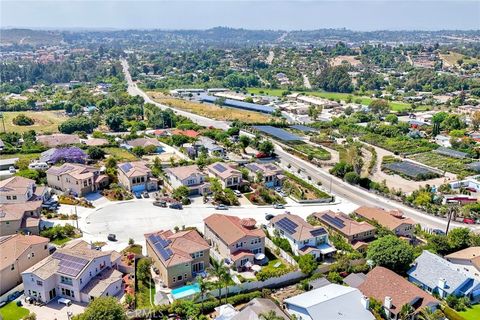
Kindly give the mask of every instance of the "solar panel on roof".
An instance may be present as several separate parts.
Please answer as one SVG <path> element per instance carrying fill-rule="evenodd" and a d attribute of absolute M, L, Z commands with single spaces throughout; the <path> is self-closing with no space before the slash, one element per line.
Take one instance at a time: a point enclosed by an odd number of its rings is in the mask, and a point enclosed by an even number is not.
<path fill-rule="evenodd" d="M 52 255 L 53 258 L 60 260 L 59 265 L 58 272 L 74 277 L 76 277 L 84 267 L 88 264 L 88 260 L 82 258 L 69 255 L 57 252 Z"/>
<path fill-rule="evenodd" d="M 312 236 L 316 236 L 324 234 L 326 234 L 326 233 L 325 229 L 321 228 L 317 229 L 311 231 Z"/>
<path fill-rule="evenodd" d="M 249 169 L 256 172 L 260 170 L 260 169 L 257 165 L 253 164 L 249 164 L 248 167 Z"/>
<path fill-rule="evenodd" d="M 223 165 L 216 163 L 218 164 L 216 164 L 212 167 L 219 172 L 222 173 L 227 170 Z"/>
<path fill-rule="evenodd" d="M 130 163 L 126 163 L 122 165 L 121 168 L 122 170 L 128 172 L 131 168 L 132 170 L 132 165 Z"/>
<path fill-rule="evenodd" d="M 275 137 L 284 141 L 300 141 L 303 139 L 302 138 L 296 135 L 292 134 L 287 131 L 283 129 L 271 126 L 253 126 L 253 128 L 271 136 Z"/>
<path fill-rule="evenodd" d="M 325 220 L 325 221 L 338 228 L 341 229 L 345 227 L 345 225 L 342 219 L 338 218 L 339 217 L 334 217 L 327 214 L 326 214 L 321 217 Z"/>
<path fill-rule="evenodd" d="M 276 225 L 284 230 L 290 234 L 293 234 L 298 226 L 298 225 L 289 219 L 285 217 L 276 222 Z"/>

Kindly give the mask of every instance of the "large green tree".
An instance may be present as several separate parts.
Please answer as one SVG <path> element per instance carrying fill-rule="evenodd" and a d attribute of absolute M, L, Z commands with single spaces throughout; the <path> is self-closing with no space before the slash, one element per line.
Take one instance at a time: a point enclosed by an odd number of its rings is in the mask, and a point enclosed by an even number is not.
<path fill-rule="evenodd" d="M 92 301 L 85 310 L 84 313 L 74 316 L 72 320 L 126 320 L 127 318 L 123 308 L 116 298 L 112 297 L 99 297 Z"/>
<path fill-rule="evenodd" d="M 414 251 L 412 246 L 405 241 L 393 235 L 388 235 L 372 242 L 368 248 L 367 253 L 367 258 L 372 260 L 377 265 L 385 267 L 396 272 L 403 272 L 407 270 L 414 259 Z"/>

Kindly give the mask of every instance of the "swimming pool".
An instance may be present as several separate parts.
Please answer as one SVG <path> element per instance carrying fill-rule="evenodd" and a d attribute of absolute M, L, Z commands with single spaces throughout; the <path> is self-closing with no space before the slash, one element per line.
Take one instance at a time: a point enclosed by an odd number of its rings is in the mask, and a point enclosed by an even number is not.
<path fill-rule="evenodd" d="M 193 284 L 191 285 L 183 286 L 172 290 L 171 293 L 173 297 L 175 300 L 184 298 L 189 297 L 196 294 L 200 292 L 200 290 L 198 284 Z"/>

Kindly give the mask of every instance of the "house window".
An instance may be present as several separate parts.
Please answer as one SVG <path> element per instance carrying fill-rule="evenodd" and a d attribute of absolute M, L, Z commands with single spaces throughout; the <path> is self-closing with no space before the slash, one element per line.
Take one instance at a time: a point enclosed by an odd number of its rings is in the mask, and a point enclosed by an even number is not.
<path fill-rule="evenodd" d="M 71 285 L 69 286 L 73 285 L 73 283 L 72 279 L 67 277 L 61 276 L 61 283 L 68 285 Z"/>
<path fill-rule="evenodd" d="M 16 200 L 17 198 L 17 196 L 15 195 L 11 197 L 14 199 L 12 200 Z"/>
<path fill-rule="evenodd" d="M 181 281 L 183 279 L 182 276 L 183 275 L 179 275 L 177 278 L 178 281 Z"/>
<path fill-rule="evenodd" d="M 31 254 L 32 259 L 35 255 L 35 253 L 33 251 Z"/>
<path fill-rule="evenodd" d="M 7 198 L 6 196 L 7 200 L 11 200 L 11 196 L 7 196 Z"/>
<path fill-rule="evenodd" d="M 15 270 L 15 265 L 13 264 L 11 264 L 11 270 Z"/>
<path fill-rule="evenodd" d="M 43 282 L 38 280 L 37 279 L 36 284 L 39 286 L 43 286 Z"/>

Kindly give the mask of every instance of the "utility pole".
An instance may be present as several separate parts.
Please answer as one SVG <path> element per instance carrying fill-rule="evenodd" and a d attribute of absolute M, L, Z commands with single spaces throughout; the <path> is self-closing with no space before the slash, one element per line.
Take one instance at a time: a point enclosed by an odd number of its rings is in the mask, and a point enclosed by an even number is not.
<path fill-rule="evenodd" d="M 457 209 L 456 207 L 456 203 L 449 206 L 448 211 L 448 217 L 447 224 L 445 232 L 445 233 L 447 236 L 449 231 L 450 225 L 450 224 L 454 211 L 455 213 Z"/>

